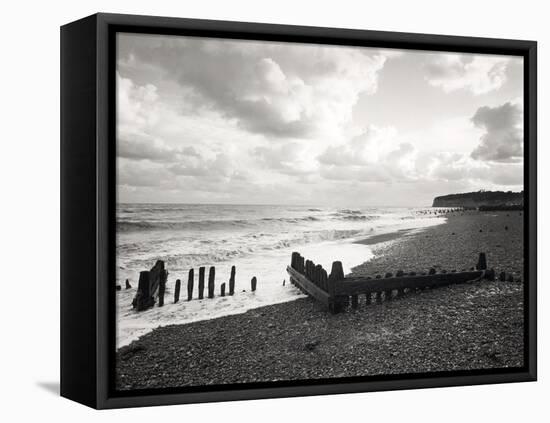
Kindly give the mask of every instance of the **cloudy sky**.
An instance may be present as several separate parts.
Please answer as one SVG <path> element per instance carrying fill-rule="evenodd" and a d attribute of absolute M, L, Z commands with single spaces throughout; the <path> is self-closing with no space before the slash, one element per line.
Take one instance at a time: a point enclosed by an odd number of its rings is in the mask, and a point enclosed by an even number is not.
<path fill-rule="evenodd" d="M 429 206 L 434 196 L 482 189 L 523 190 L 523 63 L 521 57 L 459 54 L 333 46 L 131 34 L 119 34 L 117 65 L 117 180 L 118 202 L 142 202 L 335 205 L 340 206 Z"/>

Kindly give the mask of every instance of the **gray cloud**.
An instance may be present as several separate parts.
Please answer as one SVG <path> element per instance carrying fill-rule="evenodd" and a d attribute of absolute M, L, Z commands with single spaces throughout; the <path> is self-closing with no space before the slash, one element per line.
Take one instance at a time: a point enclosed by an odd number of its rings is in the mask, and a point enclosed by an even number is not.
<path fill-rule="evenodd" d="M 213 109 L 228 118 L 236 119 L 239 125 L 249 131 L 278 138 L 287 137 L 311 137 L 329 125 L 335 126 L 350 119 L 353 106 L 361 93 L 372 93 L 376 90 L 378 73 L 384 65 L 385 57 L 381 52 L 352 48 L 276 43 L 249 42 L 183 37 L 141 37 L 121 35 L 119 39 L 119 71 L 127 77 L 133 78 L 132 69 L 142 68 L 141 76 L 144 80 L 136 83 L 153 83 L 156 87 L 171 80 L 179 85 L 180 93 L 195 105 L 194 110 Z"/>
<path fill-rule="evenodd" d="M 117 156 L 123 158 L 133 160 L 147 160 L 162 163 L 169 163 L 174 162 L 188 158 L 200 158 L 200 154 L 191 146 L 180 148 L 174 148 L 167 145 L 162 141 L 144 134 L 130 134 L 132 133 L 117 137 Z"/>
<path fill-rule="evenodd" d="M 119 157 L 136 160 L 149 160 L 153 161 L 166 162 L 175 160 L 180 152 L 168 146 L 167 146 L 151 137 L 146 135 L 136 134 L 126 135 L 117 139 L 117 153 Z"/>
<path fill-rule="evenodd" d="M 119 159 L 117 166 L 117 184 L 122 186 L 133 187 L 149 187 L 161 189 L 168 188 L 172 188 L 177 185 L 177 181 L 173 178 L 171 174 L 165 167 L 156 165 L 152 166 L 148 166 L 141 162 L 122 160 Z"/>
<path fill-rule="evenodd" d="M 436 181 L 449 182 L 469 181 L 474 185 L 481 187 L 487 188 L 487 184 L 502 186 L 517 186 L 523 184 L 523 167 L 522 163 L 483 162 L 473 159 L 466 155 L 455 153 L 442 153 L 424 159 L 428 165 L 428 172 L 425 178 Z"/>
<path fill-rule="evenodd" d="M 391 129 L 369 126 L 363 132 L 349 140 L 346 144 L 330 146 L 316 158 L 322 166 L 321 174 L 324 178 L 334 180 L 352 180 L 366 182 L 410 181 L 416 179 L 415 158 L 416 151 L 412 144 L 399 140 L 395 131 Z"/>
<path fill-rule="evenodd" d="M 336 181 L 354 181 L 371 183 L 384 182 L 391 182 L 392 178 L 385 168 L 374 166 L 329 166 L 321 169 L 321 176 L 326 179 Z"/>
<path fill-rule="evenodd" d="M 297 142 L 288 142 L 283 144 L 279 144 L 272 146 L 261 146 L 257 147 L 252 151 L 252 155 L 258 159 L 260 165 L 264 168 L 270 169 L 286 175 L 304 176 L 312 173 L 313 170 L 305 163 L 301 159 L 304 150 L 304 146 Z"/>
<path fill-rule="evenodd" d="M 181 160 L 177 163 L 172 165 L 167 169 L 175 175 L 182 176 L 189 176 L 196 177 L 205 181 L 227 181 L 234 173 L 233 168 L 229 159 L 224 153 L 218 153 L 214 159 L 205 159 L 198 155 L 194 158 L 189 160 Z M 242 174 L 238 174 L 242 178 Z"/>
<path fill-rule="evenodd" d="M 413 204 L 428 203 L 433 192 L 514 186 L 522 184 L 522 155 L 521 123 L 515 103 L 494 107 L 479 107 L 488 104 L 499 105 L 505 98 L 521 97 L 521 72 L 513 75 L 503 63 L 508 59 L 492 57 L 434 54 L 434 61 L 423 68 L 428 53 L 400 52 L 407 60 L 396 60 L 385 69 L 385 61 L 393 52 L 324 46 L 143 35 L 120 35 L 117 86 L 118 181 L 121 198 L 132 201 L 297 203 L 340 200 L 344 203 Z M 411 101 L 418 105 L 414 115 L 409 114 Z M 378 91 L 378 78 L 382 71 L 384 78 Z M 465 91 L 455 95 L 445 93 L 458 90 Z M 427 82 L 441 89 L 429 89 Z"/>
<path fill-rule="evenodd" d="M 462 89 L 467 89 L 477 95 L 484 94 L 498 89 L 506 82 L 507 76 L 507 68 L 511 60 L 509 57 L 502 56 L 447 53 L 449 54 L 431 54 L 427 62 L 425 63 L 426 79 L 430 85 L 442 88 L 446 92 L 450 92 Z"/>
<path fill-rule="evenodd" d="M 477 160 L 481 160 L 501 162 L 506 162 L 521 161 L 523 154 L 523 111 L 520 104 L 508 102 L 500 106 L 494 107 L 485 106 L 478 109 L 472 119 L 475 126 L 485 130 L 485 134 L 481 137 L 479 146 L 471 152 L 471 157 Z"/>

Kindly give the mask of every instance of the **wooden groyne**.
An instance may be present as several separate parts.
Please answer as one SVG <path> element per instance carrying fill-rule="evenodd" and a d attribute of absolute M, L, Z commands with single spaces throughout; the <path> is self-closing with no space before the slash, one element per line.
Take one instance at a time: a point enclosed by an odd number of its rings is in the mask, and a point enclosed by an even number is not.
<path fill-rule="evenodd" d="M 352 308 L 358 308 L 360 296 L 365 296 L 365 303 L 387 301 L 395 297 L 419 290 L 435 288 L 482 279 L 495 280 L 495 270 L 488 269 L 486 254 L 480 252 L 476 266 L 467 271 L 437 271 L 433 268 L 422 273 L 398 271 L 394 274 L 390 272 L 380 275 L 361 277 L 345 277 L 341 261 L 333 261 L 330 275 L 322 266 L 304 258 L 298 252 L 294 252 L 287 270 L 292 284 L 327 307 L 331 312 L 336 313 L 351 305 Z M 158 260 L 150 270 L 140 272 L 137 292 L 131 304 L 139 312 L 154 306 L 158 298 L 158 306 L 162 307 L 165 303 L 166 285 L 168 273 L 162 260 Z M 200 301 L 205 298 L 205 288 L 208 300 L 215 298 L 216 276 L 215 266 L 209 266 L 208 279 L 206 281 L 206 267 L 199 267 L 198 277 L 197 296 Z M 220 283 L 219 296 L 234 295 L 236 268 L 232 266 L 228 282 Z M 188 273 L 187 290 L 187 301 L 193 301 L 195 290 L 195 269 L 190 269 Z M 179 303 L 182 279 L 176 279 L 173 303 Z M 258 280 L 255 276 L 250 279 L 250 291 L 256 292 Z M 500 280 L 509 280 L 509 276 L 503 272 L 498 275 Z"/>
<path fill-rule="evenodd" d="M 132 302 L 132 307 L 138 311 L 142 311 L 154 306 L 158 299 L 159 308 L 165 304 L 166 285 L 168 272 L 165 268 L 164 261 L 158 260 L 150 270 L 140 272 L 137 292 Z M 202 266 L 198 270 L 197 298 L 202 301 L 205 297 L 205 289 L 207 290 L 206 295 L 209 300 L 215 298 L 216 276 L 216 270 L 214 266 L 209 266 L 208 279 L 206 282 L 206 267 Z M 228 295 L 233 296 L 235 292 L 235 285 L 236 267 L 232 266 L 228 283 L 223 282 L 220 286 L 220 296 L 226 297 L 226 288 L 228 285 L 229 290 Z M 195 271 L 193 268 L 188 271 L 187 286 L 187 301 L 193 301 L 195 282 Z M 174 296 L 174 304 L 180 301 L 181 286 L 182 282 L 180 278 L 175 281 Z M 258 279 L 254 276 L 251 280 L 250 290 L 253 292 L 257 290 Z M 127 289 L 131 288 L 128 280 L 126 280 L 126 285 Z"/>
<path fill-rule="evenodd" d="M 406 273 L 400 269 L 395 275 L 387 272 L 384 277 L 378 274 L 374 277 L 345 277 L 341 261 L 333 262 L 330 274 L 320 265 L 316 264 L 310 260 L 306 260 L 297 252 L 293 252 L 291 259 L 291 264 L 286 268 L 290 276 L 290 281 L 302 291 L 326 306 L 333 313 L 339 312 L 351 304 L 352 308 L 357 308 L 359 303 L 359 296 L 364 296 L 367 304 L 373 301 L 377 302 L 390 300 L 394 295 L 399 296 L 407 292 L 430 288 L 435 288 L 482 279 L 495 280 L 495 273 L 493 269 L 488 270 L 486 257 L 485 253 L 480 253 L 476 266 L 468 271 L 450 272 L 443 270 L 439 272 L 432 268 L 429 272 L 418 274 L 414 272 Z"/>

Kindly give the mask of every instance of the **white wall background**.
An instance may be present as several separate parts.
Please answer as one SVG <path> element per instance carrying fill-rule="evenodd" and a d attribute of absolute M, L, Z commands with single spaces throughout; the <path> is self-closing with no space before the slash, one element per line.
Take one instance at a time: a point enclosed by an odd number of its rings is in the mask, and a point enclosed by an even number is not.
<path fill-rule="evenodd" d="M 442 1 L 319 1 L 275 0 L 270 1 L 208 0 L 178 2 L 165 0 L 25 1 L 3 2 L 0 66 L 1 78 L 0 99 L 2 107 L 1 132 L 1 204 L 2 296 L 0 302 L 0 402 L 3 421 L 61 420 L 88 421 L 169 421 L 176 418 L 192 421 L 296 421 L 300 419 L 316 421 L 372 420 L 422 422 L 496 421 L 500 422 L 541 421 L 548 417 L 549 371 L 545 356 L 548 352 L 549 304 L 545 272 L 539 276 L 539 382 L 529 383 L 255 401 L 96 412 L 61 398 L 56 393 L 59 376 L 59 265 L 59 25 L 99 11 L 336 27 L 538 40 L 539 47 L 539 263 L 548 258 L 549 225 L 544 221 L 549 212 L 549 195 L 545 183 L 549 178 L 549 167 L 544 165 L 550 158 L 547 117 L 549 113 L 550 37 L 547 2 L 526 0 L 512 2 L 503 0 L 446 2 Z"/>

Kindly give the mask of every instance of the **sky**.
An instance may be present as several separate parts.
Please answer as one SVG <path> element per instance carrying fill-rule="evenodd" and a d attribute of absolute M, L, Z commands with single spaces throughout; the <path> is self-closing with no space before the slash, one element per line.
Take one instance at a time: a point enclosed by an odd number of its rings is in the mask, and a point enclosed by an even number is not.
<path fill-rule="evenodd" d="M 118 33 L 117 44 L 117 202 L 124 203 L 293 204 L 339 206 L 430 206 L 435 195 L 482 190 L 523 190 L 523 61 L 521 57 L 254 41 L 175 36 Z"/>

